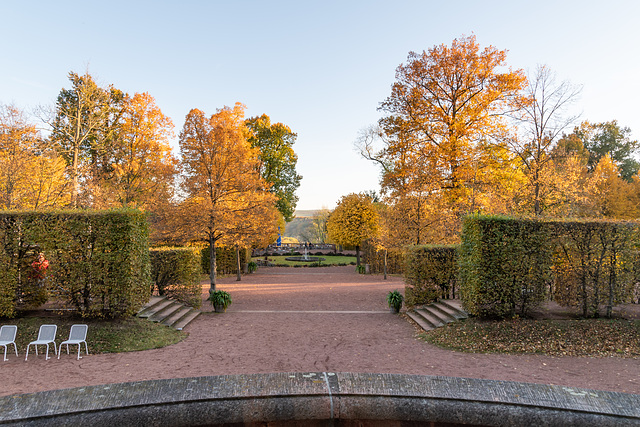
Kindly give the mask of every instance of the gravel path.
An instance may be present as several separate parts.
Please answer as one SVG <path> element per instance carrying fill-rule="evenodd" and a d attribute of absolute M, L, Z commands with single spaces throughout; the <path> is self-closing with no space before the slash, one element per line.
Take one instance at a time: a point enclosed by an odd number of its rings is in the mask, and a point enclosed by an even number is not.
<path fill-rule="evenodd" d="M 217 288 L 231 292 L 234 302 L 225 314 L 212 313 L 209 304 L 203 304 L 204 313 L 185 329 L 190 336 L 178 344 L 160 349 L 118 354 L 89 355 L 78 361 L 72 355 L 46 361 L 42 356 L 24 361 L 24 349 L 20 349 L 21 358 L 10 357 L 9 362 L 0 362 L 2 376 L 0 395 L 7 395 L 81 386 L 144 380 L 229 374 L 314 371 L 438 375 L 552 384 L 640 394 L 640 359 L 553 357 L 533 355 L 466 354 L 440 349 L 415 338 L 416 329 L 401 316 L 389 314 L 385 301 L 388 290 L 403 289 L 402 279 L 393 277 L 386 281 L 380 276 L 355 274 L 353 266 L 325 268 L 262 268 L 237 283 L 233 277 L 221 279 Z M 203 299 L 208 295 L 208 284 L 203 286 Z"/>

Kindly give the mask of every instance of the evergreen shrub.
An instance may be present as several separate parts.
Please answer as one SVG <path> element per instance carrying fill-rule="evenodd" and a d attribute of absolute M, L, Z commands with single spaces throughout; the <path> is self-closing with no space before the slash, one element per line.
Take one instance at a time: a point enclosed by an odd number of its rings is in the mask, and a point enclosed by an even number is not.
<path fill-rule="evenodd" d="M 150 249 L 152 283 L 159 295 L 174 299 L 196 308 L 200 308 L 202 304 L 200 278 L 202 273 L 200 248 L 178 247 L 161 247 Z"/>
<path fill-rule="evenodd" d="M 457 245 L 425 245 L 423 246 L 413 246 L 408 249 L 404 271 L 406 305 L 411 306 L 430 303 L 439 298 L 456 298 L 457 270 Z"/>

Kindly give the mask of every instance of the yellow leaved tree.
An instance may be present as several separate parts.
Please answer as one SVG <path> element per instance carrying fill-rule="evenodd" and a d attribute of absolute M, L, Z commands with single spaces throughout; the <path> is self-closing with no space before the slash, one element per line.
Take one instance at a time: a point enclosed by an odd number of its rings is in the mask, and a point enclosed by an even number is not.
<path fill-rule="evenodd" d="M 173 155 L 170 140 L 173 136 L 173 124 L 170 118 L 164 115 L 149 93 L 136 93 L 133 97 L 125 96 L 122 102 L 121 123 L 111 144 L 104 148 L 106 161 L 98 181 L 99 185 L 94 191 L 96 207 L 121 206 L 129 206 L 148 209 L 163 203 L 172 196 L 173 179 L 176 173 L 177 161 Z"/>
<path fill-rule="evenodd" d="M 65 206 L 70 200 L 68 194 L 70 184 L 65 173 L 66 164 L 63 159 L 42 141 L 34 125 L 28 123 L 22 112 L 15 105 L 0 106 L 0 209 L 39 209 Z"/>
<path fill-rule="evenodd" d="M 360 246 L 364 240 L 374 238 L 378 234 L 379 228 L 379 216 L 376 208 L 370 196 L 362 193 L 353 193 L 342 197 L 335 209 L 331 212 L 327 221 L 327 232 L 329 239 L 337 244 L 348 247 L 355 247 L 357 259 L 357 266 L 360 266 Z"/>
<path fill-rule="evenodd" d="M 237 103 L 233 108 L 225 107 L 208 117 L 199 109 L 192 109 L 188 114 L 179 140 L 182 163 L 182 190 L 186 198 L 182 204 L 181 226 L 184 234 L 199 240 L 206 239 L 210 247 L 210 266 L 211 292 L 216 289 L 216 246 L 223 243 L 238 244 L 247 236 L 258 239 L 257 234 L 274 234 L 277 226 L 275 209 L 276 196 L 269 191 L 269 186 L 259 174 L 258 150 L 251 147 L 248 141 L 244 118 L 244 105 Z"/>

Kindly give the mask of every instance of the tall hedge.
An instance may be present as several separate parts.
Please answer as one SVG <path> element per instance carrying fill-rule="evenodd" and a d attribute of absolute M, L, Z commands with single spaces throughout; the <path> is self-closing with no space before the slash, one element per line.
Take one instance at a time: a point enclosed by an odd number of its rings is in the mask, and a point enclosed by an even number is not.
<path fill-rule="evenodd" d="M 562 221 L 550 223 L 549 227 L 553 229 L 556 236 L 556 244 L 553 264 L 555 279 L 553 290 L 553 297 L 560 305 L 579 307 L 584 317 L 599 317 L 604 308 L 604 316 L 611 317 L 613 307 L 620 303 L 631 302 L 633 298 L 634 287 L 638 280 L 638 249 L 640 242 L 638 224 L 633 222 L 598 220 Z"/>
<path fill-rule="evenodd" d="M 217 274 L 237 274 L 237 264 L 235 247 L 226 247 L 218 246 L 216 249 L 216 258 Z M 201 262 L 203 273 L 210 274 L 210 250 L 209 246 L 201 248 Z M 240 264 L 243 266 L 250 261 L 250 249 L 244 248 L 240 248 Z"/>
<path fill-rule="evenodd" d="M 548 296 L 564 306 L 579 307 L 584 317 L 598 317 L 604 309 L 605 316 L 611 316 L 614 305 L 632 300 L 634 287 L 640 278 L 639 259 L 640 235 L 637 223 L 605 220 L 582 220 L 542 221 L 486 216 L 469 216 L 464 219 L 461 249 L 459 263 L 461 297 L 466 308 L 473 315 L 492 317 L 503 317 L 525 312 L 539 304 Z"/>
<path fill-rule="evenodd" d="M 517 313 L 526 314 L 528 310 L 539 305 L 545 298 L 547 288 L 551 280 L 552 249 L 550 229 L 540 222 L 532 220 L 515 220 L 511 218 L 492 216 L 473 215 L 464 218 L 463 223 L 459 261 L 460 281 L 460 295 L 466 309 L 470 314 L 485 317 L 508 317 Z"/>
<path fill-rule="evenodd" d="M 158 294 L 175 299 L 196 308 L 200 308 L 202 301 L 200 279 L 202 273 L 200 248 L 172 247 L 162 247 L 150 249 L 152 278 L 154 289 L 158 291 Z"/>
<path fill-rule="evenodd" d="M 85 317 L 119 317 L 134 314 L 150 297 L 150 267 L 148 245 L 148 227 L 146 215 L 138 210 L 125 209 L 105 211 L 0 212 L 0 259 L 4 261 L 0 266 L 0 302 L 3 316 L 14 316 L 29 295 L 38 294 L 30 286 L 31 264 L 41 251 L 50 263 L 44 278 L 36 285 L 45 287 L 45 294 L 60 298 Z M 7 295 L 13 293 L 13 304 L 11 308 L 7 303 Z"/>
<path fill-rule="evenodd" d="M 410 247 L 407 252 L 404 272 L 405 284 L 405 295 L 407 306 L 430 303 L 439 298 L 456 298 L 457 268 L 457 245 L 425 245 Z"/>
<path fill-rule="evenodd" d="M 365 240 L 362 244 L 361 248 L 362 252 L 362 263 L 369 264 L 371 273 L 384 273 L 384 263 L 385 251 L 377 248 L 370 240 Z M 392 248 L 387 250 L 387 274 L 403 274 L 405 265 L 405 251 L 400 248 Z"/>

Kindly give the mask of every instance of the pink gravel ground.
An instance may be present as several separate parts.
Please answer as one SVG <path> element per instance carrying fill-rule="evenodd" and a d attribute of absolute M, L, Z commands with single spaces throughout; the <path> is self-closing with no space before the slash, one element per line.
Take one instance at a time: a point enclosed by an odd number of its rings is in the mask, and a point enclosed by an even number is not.
<path fill-rule="evenodd" d="M 615 358 L 554 357 L 535 355 L 468 354 L 441 349 L 416 339 L 416 327 L 400 316 L 390 314 L 384 300 L 389 290 L 404 288 L 401 278 L 391 277 L 386 282 L 381 276 L 356 274 L 353 266 L 324 268 L 262 268 L 237 283 L 234 277 L 222 278 L 217 287 L 231 292 L 234 302 L 225 314 L 214 314 L 207 302 L 203 304 L 204 313 L 185 329 L 190 335 L 180 343 L 164 348 L 131 353 L 88 355 L 78 361 L 71 355 L 47 361 L 41 356 L 24 361 L 24 349 L 20 349 L 20 358 L 10 357 L 9 361 L 0 363 L 1 376 L 0 395 L 36 392 L 45 390 L 133 381 L 228 374 L 317 371 L 435 375 L 542 383 L 640 394 L 640 360 Z M 203 299 L 208 295 L 208 284 L 203 284 Z"/>

